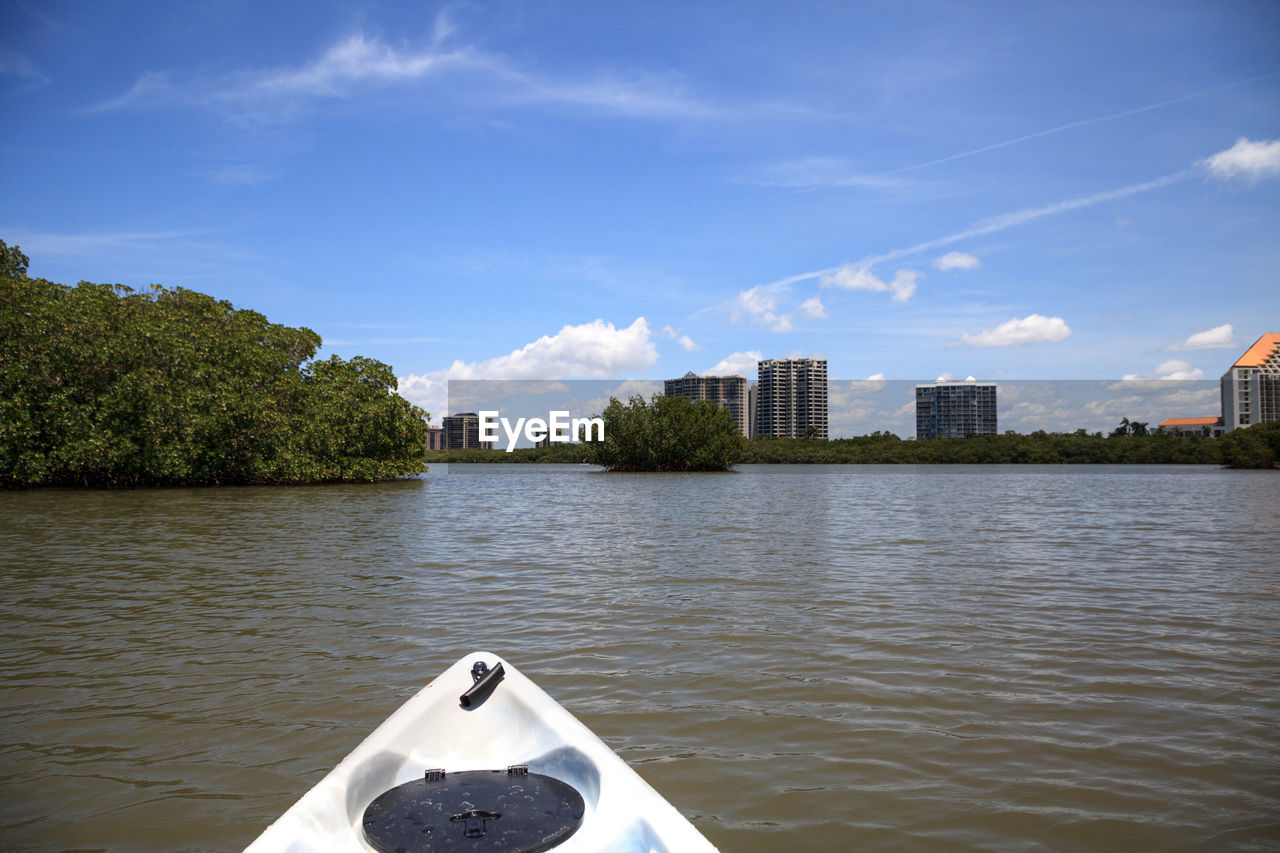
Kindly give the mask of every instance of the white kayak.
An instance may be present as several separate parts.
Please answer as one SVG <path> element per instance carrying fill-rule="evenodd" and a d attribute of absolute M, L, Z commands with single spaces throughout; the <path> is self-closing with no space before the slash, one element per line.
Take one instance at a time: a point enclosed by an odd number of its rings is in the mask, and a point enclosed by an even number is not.
<path fill-rule="evenodd" d="M 406 702 L 248 847 L 245 853 L 317 853 L 333 851 L 436 853 L 443 851 L 516 851 L 676 853 L 716 850 L 704 836 L 592 732 L 510 664 L 487 652 L 465 656 Z"/>

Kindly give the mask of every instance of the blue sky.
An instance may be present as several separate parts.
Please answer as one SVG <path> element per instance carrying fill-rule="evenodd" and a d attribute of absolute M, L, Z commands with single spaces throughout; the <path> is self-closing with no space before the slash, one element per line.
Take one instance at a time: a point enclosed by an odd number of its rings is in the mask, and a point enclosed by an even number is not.
<path fill-rule="evenodd" d="M 0 5 L 0 238 L 24 247 L 34 276 L 190 287 L 322 334 L 325 354 L 369 355 L 394 365 L 405 395 L 441 414 L 447 378 L 661 378 L 714 369 L 753 372 L 753 356 L 825 355 L 832 378 L 923 379 L 945 374 L 992 379 L 1216 378 L 1260 333 L 1280 330 L 1280 8 L 1276 3 L 457 3 L 14 3 Z"/>

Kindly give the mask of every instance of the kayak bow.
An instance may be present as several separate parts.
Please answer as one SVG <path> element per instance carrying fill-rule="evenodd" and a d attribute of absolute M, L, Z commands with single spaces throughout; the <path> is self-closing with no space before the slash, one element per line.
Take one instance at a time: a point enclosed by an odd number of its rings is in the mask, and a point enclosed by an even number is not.
<path fill-rule="evenodd" d="M 487 652 L 465 656 L 404 704 L 249 846 L 245 853 L 347 851 L 401 851 L 405 853 L 442 853 L 446 851 L 487 851 L 581 853 L 589 851 L 636 851 L 640 853 L 715 852 L 715 848 L 678 812 L 593 733 L 510 664 Z"/>

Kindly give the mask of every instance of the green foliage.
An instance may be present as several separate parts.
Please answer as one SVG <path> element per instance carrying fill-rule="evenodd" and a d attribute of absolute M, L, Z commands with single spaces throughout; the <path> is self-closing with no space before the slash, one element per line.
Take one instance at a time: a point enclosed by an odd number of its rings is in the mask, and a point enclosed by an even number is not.
<path fill-rule="evenodd" d="M 426 429 L 425 414 L 395 394 L 396 380 L 388 366 L 358 356 L 347 363 L 336 358 L 306 366 L 322 341 L 313 331 L 269 323 L 262 315 L 194 291 L 153 286 L 149 291 L 82 282 L 74 288 L 24 276 L 0 276 L 0 486 L 66 485 L 113 486 L 344 481 L 384 479 L 421 471 Z M 5 247 L 6 270 L 16 269 L 12 250 Z"/>
<path fill-rule="evenodd" d="M 905 441 L 890 433 L 877 433 L 867 436 L 821 442 L 802 439 L 764 439 L 747 442 L 741 461 L 745 463 L 862 463 L 990 464 L 1015 463 L 1052 464 L 1221 464 L 1223 458 L 1222 441 L 1198 436 L 1179 436 L 1162 433 L 1135 436 L 1127 434 L 1109 438 L 1079 430 L 1072 434 L 1052 434 L 1040 431 L 1026 435 L 1010 432 L 997 436 Z"/>
<path fill-rule="evenodd" d="M 1117 428 L 1111 432 L 1109 437 L 1114 438 L 1126 436 L 1137 436 L 1144 437 L 1152 434 L 1148 428 L 1148 423 L 1144 422 L 1131 421 L 1126 417 L 1121 419 L 1121 421 Z"/>
<path fill-rule="evenodd" d="M 429 451 L 426 455 L 426 461 L 431 464 L 440 463 L 534 463 L 591 464 L 594 452 L 590 445 L 579 443 L 553 443 L 547 446 L 518 448 L 509 453 L 502 449 L 483 449 L 475 448 Z"/>
<path fill-rule="evenodd" d="M 727 470 L 741 455 L 743 440 L 732 417 L 728 411 L 709 401 L 692 401 L 685 397 L 655 395 L 648 401 L 637 394 L 625 405 L 612 397 L 603 414 L 605 425 L 604 441 L 591 442 L 591 461 L 612 471 L 655 471 L 666 472 Z"/>
<path fill-rule="evenodd" d="M 1227 466 L 1233 468 L 1272 469 L 1280 462 L 1280 421 L 1273 421 L 1230 431 L 1221 440 L 1223 459 Z"/>
<path fill-rule="evenodd" d="M 29 260 L 26 255 L 21 252 L 18 246 L 8 246 L 4 241 L 0 239 L 0 277 L 26 278 Z"/>

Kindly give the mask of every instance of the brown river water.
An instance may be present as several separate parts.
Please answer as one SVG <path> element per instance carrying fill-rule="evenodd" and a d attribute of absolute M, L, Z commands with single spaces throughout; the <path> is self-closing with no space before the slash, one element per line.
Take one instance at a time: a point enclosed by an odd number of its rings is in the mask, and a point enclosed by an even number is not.
<path fill-rule="evenodd" d="M 437 466 L 418 480 L 366 486 L 0 493 L 0 847 L 6 850 L 240 850 L 417 689 L 467 652 L 501 653 L 595 731 L 723 851 L 986 850 L 1280 850 L 1280 473 L 1193 467 L 1021 466 L 749 466 L 721 475 L 606 475 L 581 466 Z"/>

